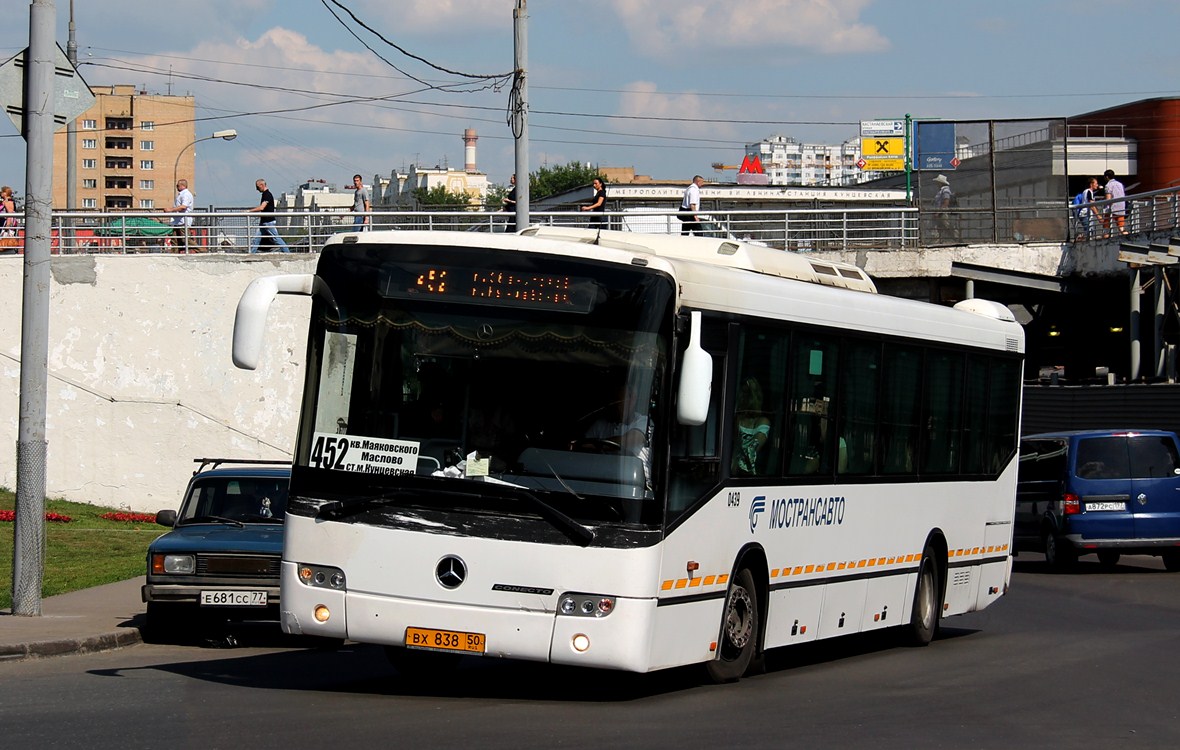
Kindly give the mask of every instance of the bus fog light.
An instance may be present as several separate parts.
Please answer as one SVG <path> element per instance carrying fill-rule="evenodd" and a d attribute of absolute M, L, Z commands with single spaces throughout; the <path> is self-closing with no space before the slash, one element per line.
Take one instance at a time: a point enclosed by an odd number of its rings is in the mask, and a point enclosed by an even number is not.
<path fill-rule="evenodd" d="M 321 604 L 316 606 L 314 612 L 314 617 L 317 621 L 322 623 L 327 621 L 330 617 L 330 612 L 327 606 Z"/>
<path fill-rule="evenodd" d="M 576 611 L 576 604 L 573 598 L 567 597 L 560 601 L 560 610 L 562 613 L 567 615 L 572 614 Z"/>
<path fill-rule="evenodd" d="M 590 642 L 587 635 L 579 633 L 573 636 L 571 640 L 571 644 L 574 650 L 580 653 L 582 653 L 588 650 L 590 646 Z"/>

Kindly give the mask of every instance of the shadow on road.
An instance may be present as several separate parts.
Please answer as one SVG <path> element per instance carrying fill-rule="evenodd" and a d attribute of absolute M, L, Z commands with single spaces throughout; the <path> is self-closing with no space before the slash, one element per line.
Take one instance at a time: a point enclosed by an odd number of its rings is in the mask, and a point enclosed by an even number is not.
<path fill-rule="evenodd" d="M 522 700 L 532 702 L 625 702 L 711 686 L 701 665 L 637 674 L 490 658 L 463 657 L 454 669 L 425 680 L 402 675 L 386 659 L 382 647 L 350 643 L 330 649 L 281 633 L 273 623 L 242 623 L 232 629 L 232 644 L 218 639 L 199 639 L 181 644 L 204 648 L 228 648 L 223 658 L 207 658 L 91 672 L 100 676 L 120 676 L 136 670 L 160 670 L 198 680 L 236 686 L 276 690 L 321 691 L 375 695 Z M 774 674 L 903 648 L 899 628 L 884 630 L 775 649 L 766 654 L 766 672 Z M 942 627 L 937 640 L 965 637 L 978 631 L 967 629 Z M 272 649 L 261 654 L 257 649 Z"/>

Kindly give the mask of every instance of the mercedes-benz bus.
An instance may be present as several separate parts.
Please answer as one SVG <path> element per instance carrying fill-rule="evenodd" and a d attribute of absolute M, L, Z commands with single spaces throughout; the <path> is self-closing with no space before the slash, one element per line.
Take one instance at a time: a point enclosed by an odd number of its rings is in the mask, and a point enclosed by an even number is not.
<path fill-rule="evenodd" d="M 519 233 L 381 232 L 338 234 L 323 247 L 315 274 L 260 277 L 241 296 L 234 331 L 234 363 L 253 370 L 265 355 L 266 313 L 279 293 L 311 296 L 304 388 L 290 485 L 281 576 L 281 618 L 284 631 L 383 645 L 399 670 L 434 672 L 464 656 L 497 657 L 644 672 L 700 662 L 716 681 L 732 681 L 760 667 L 767 649 L 891 627 L 918 645 L 933 639 L 941 618 L 982 609 L 1004 594 L 1009 584 L 1024 336 L 1007 307 L 975 298 L 948 307 L 881 295 L 858 267 L 722 239 L 537 227 Z"/>

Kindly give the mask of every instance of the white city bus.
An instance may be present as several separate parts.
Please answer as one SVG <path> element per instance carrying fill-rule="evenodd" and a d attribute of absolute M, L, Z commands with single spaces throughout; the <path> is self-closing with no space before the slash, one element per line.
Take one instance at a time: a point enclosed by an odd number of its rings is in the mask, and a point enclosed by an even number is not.
<path fill-rule="evenodd" d="M 312 296 L 305 390 L 290 487 L 281 578 L 281 615 L 284 631 L 384 645 L 398 669 L 434 671 L 466 654 L 645 672 L 703 662 L 714 679 L 729 682 L 758 667 L 769 648 L 894 626 L 919 645 L 932 640 L 940 618 L 985 608 L 1006 591 L 1009 578 L 1024 333 L 1006 307 L 970 299 L 949 308 L 879 295 L 861 269 L 727 240 L 534 227 L 516 235 L 406 231 L 336 235 L 323 249 L 316 274 L 263 277 L 251 283 L 239 304 L 234 334 L 234 363 L 253 370 L 262 355 L 266 313 L 277 293 Z"/>

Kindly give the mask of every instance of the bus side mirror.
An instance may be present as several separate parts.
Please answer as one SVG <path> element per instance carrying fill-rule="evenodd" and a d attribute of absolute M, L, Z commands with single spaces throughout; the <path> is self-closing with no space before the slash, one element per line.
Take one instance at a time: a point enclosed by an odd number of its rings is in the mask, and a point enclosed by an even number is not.
<path fill-rule="evenodd" d="M 325 298 L 335 308 L 335 303 L 324 282 L 313 274 L 285 274 L 258 278 L 251 282 L 244 292 L 238 304 L 234 325 L 232 353 L 233 362 L 239 369 L 255 370 L 260 360 L 268 310 L 277 294 L 292 294 L 306 296 L 318 295 Z"/>
<path fill-rule="evenodd" d="M 695 426 L 703 424 L 707 419 L 711 397 L 713 366 L 711 356 L 700 346 L 701 330 L 701 313 L 693 310 L 690 314 L 689 341 L 681 362 L 679 387 L 677 402 L 677 419 L 682 425 Z"/>

